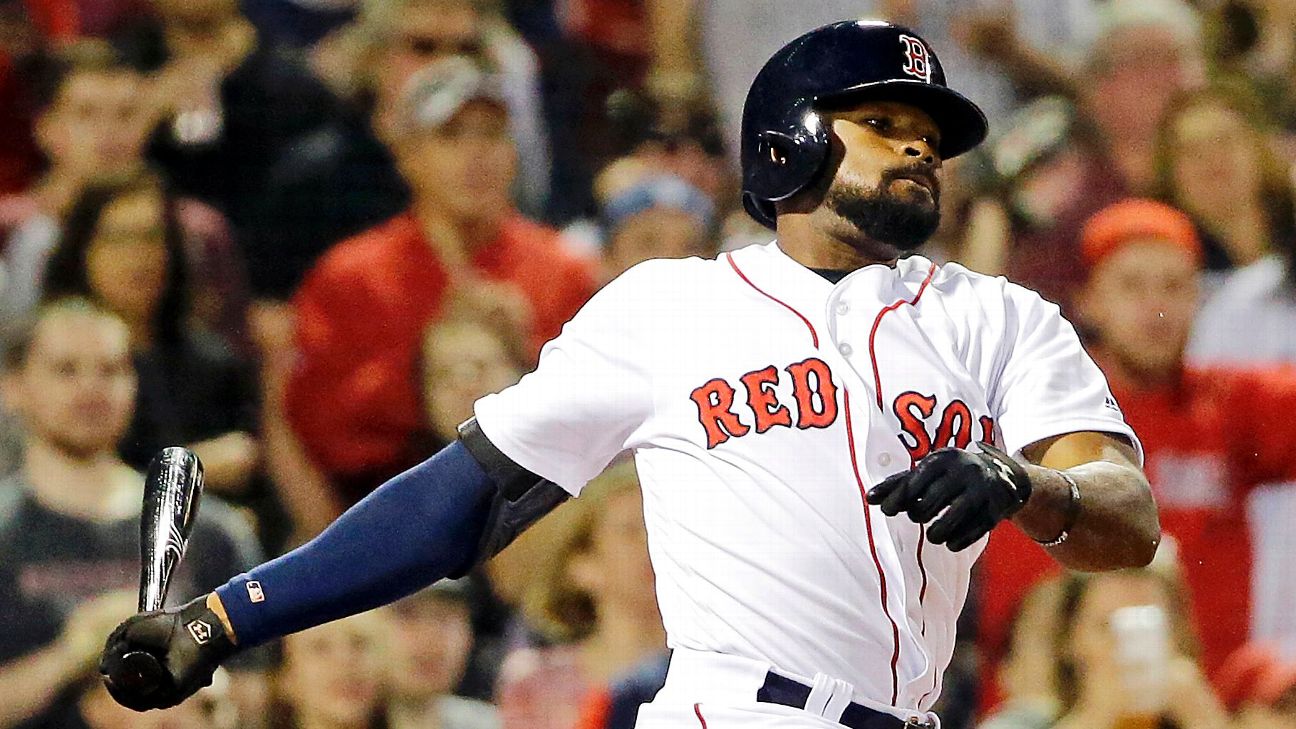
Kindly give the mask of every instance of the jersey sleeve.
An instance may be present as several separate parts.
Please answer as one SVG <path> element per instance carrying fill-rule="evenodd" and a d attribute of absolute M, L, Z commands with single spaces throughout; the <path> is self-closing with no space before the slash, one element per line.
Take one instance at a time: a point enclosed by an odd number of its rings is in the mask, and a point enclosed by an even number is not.
<path fill-rule="evenodd" d="M 631 269 L 598 292 L 562 329 L 560 335 L 543 347 L 537 369 L 503 392 L 482 398 L 473 406 L 481 430 L 500 451 L 521 466 L 575 495 L 619 453 L 631 446 L 631 435 L 646 421 L 653 409 L 651 363 L 653 332 L 663 325 L 652 317 L 652 288 L 659 262 L 648 262 Z"/>
<path fill-rule="evenodd" d="M 1033 292 L 1013 284 L 1006 284 L 1004 330 L 998 358 L 998 375 L 990 390 L 990 404 L 1003 437 L 1006 452 L 1016 454 L 1030 444 L 1047 438 L 1072 432 L 1091 431 L 1112 433 L 1130 440 L 1142 463 L 1143 451 L 1136 435 L 1126 422 L 1102 372 L 1085 350 L 1074 327 L 1062 316 L 1058 307 Z"/>

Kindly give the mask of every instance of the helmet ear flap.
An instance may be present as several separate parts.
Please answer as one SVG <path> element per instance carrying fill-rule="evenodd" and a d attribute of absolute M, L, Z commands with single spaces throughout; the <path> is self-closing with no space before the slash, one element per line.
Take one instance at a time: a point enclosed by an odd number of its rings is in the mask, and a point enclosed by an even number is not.
<path fill-rule="evenodd" d="M 788 198 L 812 182 L 822 166 L 827 152 L 827 135 L 818 127 L 802 128 L 791 134 L 781 131 L 765 130 L 758 133 L 752 175 L 748 182 L 749 191 L 755 193 L 757 197 L 769 201 L 778 201 Z"/>

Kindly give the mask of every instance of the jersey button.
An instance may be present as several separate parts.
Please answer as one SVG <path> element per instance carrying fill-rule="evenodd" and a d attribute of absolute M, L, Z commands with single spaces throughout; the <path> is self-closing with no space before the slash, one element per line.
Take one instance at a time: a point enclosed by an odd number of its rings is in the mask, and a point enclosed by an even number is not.
<path fill-rule="evenodd" d="M 882 467 L 888 467 L 892 461 L 892 457 L 890 453 L 884 452 L 878 456 L 877 463 Z"/>
<path fill-rule="evenodd" d="M 852 347 L 847 343 L 841 343 L 838 348 L 839 351 L 842 356 L 849 357 L 853 352 Z"/>
<path fill-rule="evenodd" d="M 835 309 L 837 314 L 844 315 L 848 313 L 849 309 L 849 305 L 844 301 L 837 302 L 837 304 Z"/>

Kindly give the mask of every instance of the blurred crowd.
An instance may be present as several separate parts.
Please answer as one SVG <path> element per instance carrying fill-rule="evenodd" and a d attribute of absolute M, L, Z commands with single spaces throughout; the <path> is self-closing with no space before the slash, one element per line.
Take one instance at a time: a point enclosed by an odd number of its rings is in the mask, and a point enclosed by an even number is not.
<path fill-rule="evenodd" d="M 349 729 L 624 729 L 661 684 L 667 663 L 633 464 L 621 462 L 474 575 L 428 588 L 390 607 L 311 630 L 239 657 L 195 703 L 141 716 L 119 709 L 99 686 L 94 667 L 105 635 L 135 607 L 141 470 L 162 446 L 186 444 L 205 462 L 208 497 L 170 599 L 179 603 L 316 534 L 353 502 L 450 441 L 478 397 L 511 385 L 533 366 L 541 347 L 602 283 L 647 258 L 710 255 L 771 237 L 737 206 L 737 134 L 746 87 L 768 54 L 803 31 L 843 17 L 878 16 L 913 27 L 937 48 L 952 84 L 987 110 L 993 134 L 979 150 L 946 165 L 943 227 L 921 254 L 1036 288 L 1075 322 L 1140 440 L 1167 539 L 1151 568 L 1103 575 L 1065 574 L 1011 525 L 998 528 L 978 566 L 941 707 L 945 727 L 1095 729 L 1296 727 L 1296 178 L 1296 2 L 1287 0 L 0 0 L 0 402 L 0 728 Z"/>

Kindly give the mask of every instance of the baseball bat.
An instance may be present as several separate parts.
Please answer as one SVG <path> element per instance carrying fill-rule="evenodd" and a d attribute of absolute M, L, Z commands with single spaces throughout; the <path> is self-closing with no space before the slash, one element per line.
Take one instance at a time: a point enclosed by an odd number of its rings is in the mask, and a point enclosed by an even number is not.
<path fill-rule="evenodd" d="M 161 451 L 150 463 L 146 477 L 140 527 L 141 569 L 138 602 L 138 612 L 147 612 L 162 609 L 170 584 L 171 576 L 184 555 L 198 510 L 203 488 L 203 468 L 196 454 L 182 447 L 170 447 Z M 158 657 L 143 650 L 125 654 L 108 678 L 115 685 L 143 690 L 160 684 L 167 678 L 167 671 Z"/>

